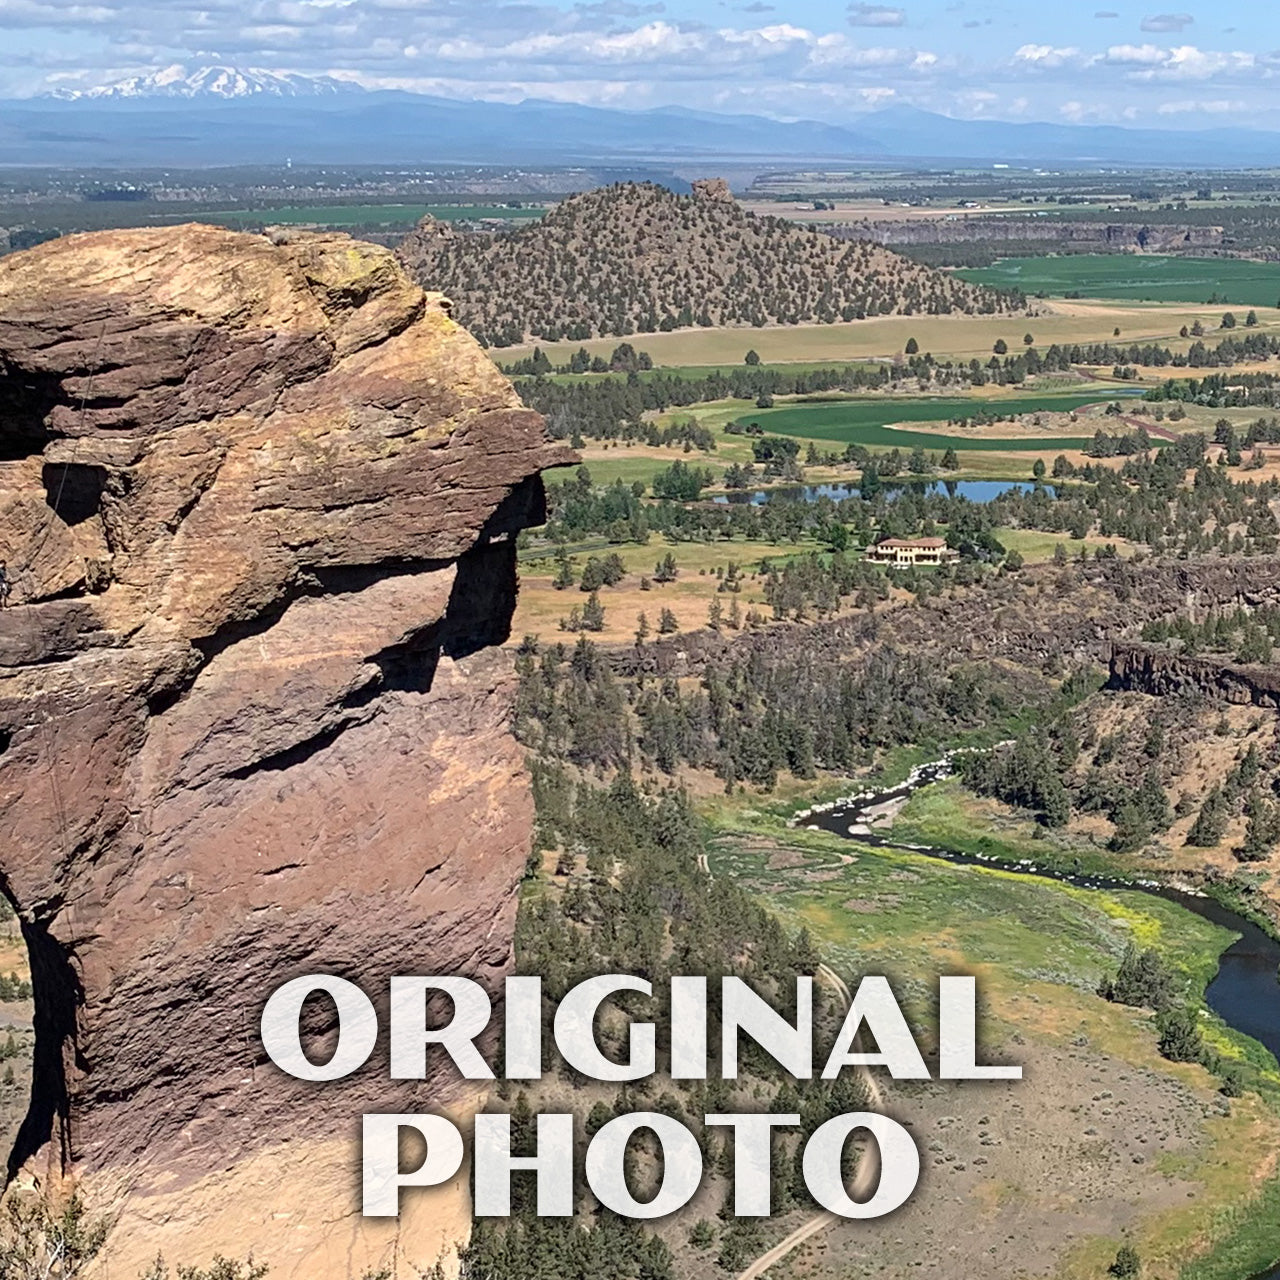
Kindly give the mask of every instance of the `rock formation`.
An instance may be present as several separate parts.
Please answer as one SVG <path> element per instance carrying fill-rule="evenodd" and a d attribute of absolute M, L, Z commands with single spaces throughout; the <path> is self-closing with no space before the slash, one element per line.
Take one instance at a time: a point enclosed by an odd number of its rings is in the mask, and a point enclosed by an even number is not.
<path fill-rule="evenodd" d="M 110 1275 L 129 1277 L 161 1248 L 172 1261 L 205 1262 L 214 1250 L 269 1260 L 273 1277 L 349 1276 L 389 1258 L 390 1227 L 374 1231 L 358 1217 L 357 1133 L 361 1111 L 465 1108 L 458 1081 L 392 1085 L 383 1054 L 347 1083 L 303 1086 L 268 1064 L 256 1036 L 261 1003 L 281 981 L 303 972 L 342 972 L 383 1000 L 390 973 L 453 973 L 496 981 L 508 962 L 518 879 L 527 853 L 532 811 L 520 752 L 508 732 L 508 665 L 487 648 L 505 639 L 515 598 L 515 534 L 544 517 L 540 469 L 568 459 L 449 312 L 449 302 L 410 283 L 389 252 L 339 236 L 257 237 L 194 226 L 67 237 L 0 262 L 0 558 L 7 559 L 14 606 L 0 614 L 0 877 L 20 916 L 32 959 L 37 1031 L 36 1088 L 9 1163 L 11 1178 L 55 1190 L 74 1178 L 95 1206 L 115 1212 Z M 441 1231 L 422 1217 L 401 1223 L 398 1257 L 430 1265 Z M 333 1036 L 331 1009 L 313 1009 L 308 1030 L 321 1058 Z"/>
<path fill-rule="evenodd" d="M 1099 223 L 1068 220 L 1034 214 L 1027 216 L 969 214 L 909 219 L 871 219 L 831 224 L 825 229 L 840 239 L 869 240 L 888 246 L 946 245 L 975 243 L 991 245 L 997 251 L 1016 255 L 1043 247 L 1066 248 L 1076 252 L 1140 252 L 1212 255 L 1226 245 L 1225 229 L 1221 226 L 1155 225 L 1140 223 Z"/>
<path fill-rule="evenodd" d="M 642 345 L 636 335 L 697 327 L 840 322 L 878 315 L 995 314 L 1023 308 L 1017 298 L 934 270 L 869 243 L 849 244 L 816 229 L 771 216 L 756 216 L 738 205 L 723 178 L 695 182 L 692 195 L 684 196 L 650 183 L 620 183 L 564 199 L 539 219 L 496 233 L 445 228 L 429 219 L 402 240 L 396 252 L 414 279 L 448 291 L 457 302 L 457 315 L 485 345 L 502 348 L 529 340 L 575 342 L 614 337 Z"/>
<path fill-rule="evenodd" d="M 1168 696 L 1183 693 L 1198 693 L 1215 701 L 1280 709 L 1280 665 L 1241 665 L 1224 658 L 1191 656 L 1156 646 L 1134 642 L 1119 642 L 1112 646 L 1108 687 L 1160 696 Z"/>

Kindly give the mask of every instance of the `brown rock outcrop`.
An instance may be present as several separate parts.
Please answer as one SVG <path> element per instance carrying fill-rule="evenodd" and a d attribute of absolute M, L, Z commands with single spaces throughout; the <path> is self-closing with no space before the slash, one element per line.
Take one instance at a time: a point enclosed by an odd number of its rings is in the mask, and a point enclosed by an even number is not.
<path fill-rule="evenodd" d="M 72 1176 L 117 1213 L 111 1275 L 131 1276 L 133 1259 L 255 1250 L 279 1277 L 359 1274 L 388 1240 L 358 1218 L 356 1135 L 361 1111 L 435 1109 L 466 1104 L 458 1081 L 392 1085 L 383 1058 L 343 1085 L 303 1086 L 269 1066 L 256 1037 L 261 1003 L 281 981 L 303 972 L 343 972 L 381 1000 L 391 972 L 448 972 L 498 980 L 509 958 L 517 881 L 527 852 L 532 811 L 520 752 L 508 732 L 508 666 L 485 648 L 505 639 L 515 598 L 515 534 L 543 517 L 540 469 L 566 459 L 439 297 L 412 285 L 389 252 L 337 236 L 259 237 L 194 226 L 63 238 L 0 262 L 0 557 L 7 559 L 15 607 L 0 613 L 0 878 L 19 913 L 33 963 L 37 1033 L 36 1089 L 9 1163 L 11 1175 L 56 1187 Z M 314 1010 L 317 1053 L 334 1028 Z"/>
<path fill-rule="evenodd" d="M 1111 647 L 1109 687 L 1157 696 L 1167 696 L 1182 693 L 1198 693 L 1217 701 L 1240 705 L 1252 705 L 1273 709 L 1280 708 L 1280 664 L 1240 665 L 1221 658 L 1190 656 L 1139 642 L 1118 642 Z"/>

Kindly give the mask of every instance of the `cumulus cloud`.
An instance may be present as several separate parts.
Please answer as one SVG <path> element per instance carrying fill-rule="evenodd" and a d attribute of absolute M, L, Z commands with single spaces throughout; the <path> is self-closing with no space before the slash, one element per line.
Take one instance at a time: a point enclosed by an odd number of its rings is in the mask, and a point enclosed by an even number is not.
<path fill-rule="evenodd" d="M 1181 80 L 1256 80 L 1273 78 L 1276 69 L 1264 58 L 1249 52 L 1203 50 L 1191 44 L 1167 48 L 1146 44 L 1139 46 L 1114 46 L 1096 61 L 1104 64 L 1129 67 L 1128 78 L 1135 81 Z"/>
<path fill-rule="evenodd" d="M 899 27 L 905 25 L 906 15 L 903 9 L 881 4 L 865 3 L 855 3 L 848 6 L 848 21 L 851 26 L 860 27 Z"/>
<path fill-rule="evenodd" d="M 1141 31 L 1152 33 L 1159 33 L 1180 32 L 1195 22 L 1192 15 L 1184 13 L 1166 13 L 1145 17 L 1141 24 Z"/>
<path fill-rule="evenodd" d="M 1120 17 L 1118 12 L 1110 10 L 1100 10 L 1095 12 L 1094 17 L 1096 19 L 1103 20 L 1116 19 Z"/>
<path fill-rule="evenodd" d="M 1014 58 L 1015 63 L 1046 68 L 1059 68 L 1078 59 L 1080 51 L 1074 47 L 1056 47 L 1046 44 L 1025 44 L 1015 51 Z"/>
<path fill-rule="evenodd" d="M 1191 23 L 1187 13 L 1158 14 L 1144 23 L 1150 34 L 1131 43 L 1090 40 L 1085 31 L 1112 30 L 1076 23 L 1073 43 L 1048 39 L 1029 14 L 1019 31 L 991 22 L 989 10 L 951 3 L 954 18 L 923 48 L 905 39 L 911 0 L 861 0 L 831 12 L 827 24 L 779 21 L 780 0 L 722 0 L 716 22 L 685 0 L 0 0 L 0 96 L 63 84 L 104 83 L 178 64 L 220 63 L 325 74 L 373 88 L 408 89 L 462 98 L 545 99 L 642 107 L 671 104 L 822 117 L 840 123 L 868 108 L 894 100 L 956 115 L 1033 119 L 1143 119 L 1181 124 L 1199 115 L 1221 120 L 1250 114 L 1242 104 L 1280 82 L 1280 55 L 1209 48 L 1161 35 Z M 958 30 L 980 22 L 989 35 L 971 41 Z M 1097 9 L 1097 18 L 1114 19 L 1115 10 Z"/>

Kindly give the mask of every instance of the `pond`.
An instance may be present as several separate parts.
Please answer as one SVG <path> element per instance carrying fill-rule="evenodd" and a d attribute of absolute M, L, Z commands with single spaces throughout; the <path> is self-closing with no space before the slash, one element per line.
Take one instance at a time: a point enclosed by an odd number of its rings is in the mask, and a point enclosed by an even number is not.
<path fill-rule="evenodd" d="M 1030 492 L 1033 487 L 1030 483 L 995 480 L 933 480 L 892 485 L 882 482 L 882 492 L 891 500 L 906 493 L 933 494 L 964 498 L 976 504 L 985 504 L 1011 491 Z M 839 500 L 859 496 L 859 487 L 855 482 L 831 484 L 783 486 L 769 489 L 745 490 L 715 496 L 712 501 L 718 504 L 762 506 L 770 502 L 812 502 L 823 497 Z"/>

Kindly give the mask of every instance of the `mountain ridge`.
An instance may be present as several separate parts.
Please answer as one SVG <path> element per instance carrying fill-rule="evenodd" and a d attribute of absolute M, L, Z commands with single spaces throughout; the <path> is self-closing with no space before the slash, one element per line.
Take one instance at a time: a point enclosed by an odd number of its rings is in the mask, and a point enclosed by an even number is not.
<path fill-rule="evenodd" d="M 335 77 L 279 70 L 179 64 L 98 87 L 59 89 L 40 97 L 6 100 L 0 118 L 0 164 L 126 167 L 294 163 L 517 163 L 576 164 L 609 161 L 727 161 L 768 164 L 929 162 L 1027 165 L 1224 168 L 1274 164 L 1280 155 L 1280 132 L 1232 127 L 1181 130 L 1051 122 L 956 119 L 901 103 L 837 123 L 663 106 L 635 110 L 528 98 L 517 103 L 442 97 L 399 90 L 370 89 Z M 315 112 L 324 113 L 324 128 L 315 128 Z"/>

